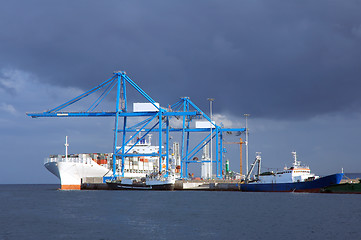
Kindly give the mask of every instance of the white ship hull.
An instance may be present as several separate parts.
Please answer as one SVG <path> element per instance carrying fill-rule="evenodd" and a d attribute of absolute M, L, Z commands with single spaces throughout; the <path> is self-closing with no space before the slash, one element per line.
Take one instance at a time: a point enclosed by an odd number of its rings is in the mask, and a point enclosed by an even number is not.
<path fill-rule="evenodd" d="M 108 168 L 98 164 L 90 159 L 88 162 L 71 162 L 71 159 L 67 161 L 57 161 L 54 158 L 53 161 L 46 161 L 44 165 L 50 172 L 60 179 L 61 190 L 81 190 L 81 184 L 86 182 L 85 181 L 90 178 L 98 178 L 98 183 L 103 182 L 103 177 L 112 177 L 112 172 L 111 168 Z M 124 178 L 142 178 L 153 171 L 136 171 L 132 170 L 134 171 L 124 173 Z"/>
<path fill-rule="evenodd" d="M 79 162 L 54 161 L 50 162 L 47 162 L 44 164 L 47 169 L 56 176 L 60 179 L 61 189 L 64 190 L 80 190 L 82 182 L 87 178 L 92 177 L 97 178 L 101 178 L 105 176 L 111 176 L 112 172 L 107 168 L 96 163 L 95 162 L 91 163 L 91 160 L 89 163 Z"/>

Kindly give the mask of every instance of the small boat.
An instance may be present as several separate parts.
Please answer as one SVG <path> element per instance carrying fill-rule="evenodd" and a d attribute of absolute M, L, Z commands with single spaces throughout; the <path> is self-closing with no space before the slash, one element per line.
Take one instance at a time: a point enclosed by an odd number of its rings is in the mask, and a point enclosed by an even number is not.
<path fill-rule="evenodd" d="M 139 180 L 137 179 L 126 178 L 122 178 L 124 179 L 118 180 L 108 181 L 106 182 L 109 188 L 113 190 L 151 190 L 151 187 L 146 185 L 145 181 L 141 181 L 144 179 Z"/>
<path fill-rule="evenodd" d="M 162 173 L 156 172 L 154 173 L 146 176 L 146 185 L 151 187 L 152 190 L 174 190 L 175 181 L 175 177 L 174 173 L 170 172 L 171 171 L 167 171 Z"/>
<path fill-rule="evenodd" d="M 361 194 L 361 180 L 360 178 L 359 183 L 346 183 L 334 185 L 329 186 L 322 189 L 321 190 L 322 193 L 336 193 L 355 194 Z"/>
<path fill-rule="evenodd" d="M 296 152 L 292 152 L 294 159 L 293 166 L 289 168 L 285 167 L 283 171 L 274 172 L 270 172 L 260 173 L 261 158 L 260 155 L 257 156 L 255 162 L 251 166 L 251 168 L 246 178 L 245 183 L 240 185 L 241 191 L 264 192 L 320 192 L 322 189 L 332 185 L 339 184 L 343 176 L 343 173 L 339 173 L 330 175 L 323 177 L 316 176 L 315 174 L 311 173 L 309 166 L 301 166 L 300 161 L 297 160 L 297 156 Z M 252 181 L 249 177 L 257 162 L 258 164 L 258 173 Z"/>
<path fill-rule="evenodd" d="M 146 178 L 138 179 L 134 179 L 124 178 L 119 181 L 119 180 L 113 181 L 115 180 L 106 182 L 110 189 L 115 190 L 170 190 L 170 191 L 174 190 L 175 180 L 175 176 L 169 172 L 161 174 L 157 172 L 151 174 L 146 176 Z"/>

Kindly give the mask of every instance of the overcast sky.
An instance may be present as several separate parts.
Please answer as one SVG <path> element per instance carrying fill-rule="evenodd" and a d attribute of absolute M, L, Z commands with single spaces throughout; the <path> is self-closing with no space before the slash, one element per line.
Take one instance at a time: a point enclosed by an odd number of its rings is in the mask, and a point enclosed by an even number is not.
<path fill-rule="evenodd" d="M 291 151 L 297 150 L 301 161 L 310 166 L 316 174 L 329 174 L 341 171 L 342 166 L 346 172 L 361 172 L 360 142 L 361 138 L 361 1 L 208 1 L 0 1 L 0 148 L 2 156 L 0 162 L 0 183 L 58 183 L 57 179 L 43 167 L 43 158 L 49 155 L 62 152 L 65 135 L 69 135 L 72 152 L 88 152 L 111 151 L 113 119 L 32 119 L 26 116 L 25 112 L 39 112 L 58 105 L 107 79 L 117 70 L 123 70 L 148 93 L 163 106 L 175 103 L 181 96 L 188 96 L 208 114 L 209 108 L 207 98 L 215 98 L 213 110 L 217 119 L 233 127 L 244 127 L 243 113 L 250 113 L 250 159 L 254 159 L 255 151 L 262 152 L 263 166 L 280 167 L 291 163 Z M 231 169 L 238 170 L 238 155 L 230 153 Z M 229 146 L 230 152 L 236 152 L 236 146 Z M 228 137 L 228 141 L 236 141 L 237 137 Z"/>

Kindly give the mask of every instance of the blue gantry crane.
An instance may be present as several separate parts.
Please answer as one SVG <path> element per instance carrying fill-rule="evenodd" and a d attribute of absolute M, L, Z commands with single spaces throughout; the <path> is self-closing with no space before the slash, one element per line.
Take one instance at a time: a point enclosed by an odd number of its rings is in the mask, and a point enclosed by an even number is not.
<path fill-rule="evenodd" d="M 216 151 L 215 161 L 216 165 L 216 176 L 222 179 L 222 156 L 224 151 L 223 144 L 223 134 L 226 132 L 244 132 L 246 128 L 224 128 L 214 122 L 198 107 L 187 97 L 183 97 L 176 103 L 165 108 L 161 106 L 135 83 L 124 71 L 114 72 L 112 77 L 97 86 L 82 94 L 56 107 L 41 113 L 26 113 L 33 118 L 46 117 L 114 117 L 115 119 L 113 150 L 113 177 L 124 177 L 124 161 L 126 157 L 151 156 L 159 157 L 159 171 L 167 171 L 169 167 L 170 148 L 169 143 L 171 133 L 181 133 L 181 161 L 180 174 L 181 178 L 188 178 L 189 163 L 200 162 L 193 157 L 212 139 L 215 139 Z M 140 154 L 131 152 L 132 148 L 146 137 L 149 133 L 155 133 L 158 135 L 159 151 L 147 154 Z M 134 88 L 141 96 L 145 98 L 151 109 L 144 111 L 128 111 L 127 88 L 130 87 Z M 114 89 L 116 89 L 115 111 L 99 111 L 98 108 L 100 104 L 110 93 Z M 91 95 L 98 93 L 95 99 L 85 111 L 68 111 L 69 107 L 79 101 Z M 194 147 L 190 146 L 190 139 L 191 135 L 196 133 L 206 133 L 208 134 L 197 143 Z M 206 127 L 195 127 L 190 124 L 195 119 L 205 119 L 208 124 Z M 182 127 L 175 128 L 170 125 L 170 120 L 173 118 L 182 122 Z M 128 123 L 128 118 L 142 119 L 133 124 Z M 133 145 L 127 150 L 125 146 L 133 141 L 131 140 L 135 140 Z M 119 166 L 117 166 L 117 159 L 121 160 Z M 163 137 L 166 142 L 163 147 Z M 165 160 L 165 164 L 162 164 L 162 160 Z"/>

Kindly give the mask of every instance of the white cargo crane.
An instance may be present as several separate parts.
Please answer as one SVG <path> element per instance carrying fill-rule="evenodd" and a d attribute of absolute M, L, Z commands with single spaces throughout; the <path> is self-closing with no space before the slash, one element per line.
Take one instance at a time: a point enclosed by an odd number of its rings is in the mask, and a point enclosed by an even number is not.
<path fill-rule="evenodd" d="M 258 178 L 260 174 L 261 164 L 261 152 L 256 152 L 256 156 L 255 160 L 251 165 L 251 167 L 248 173 L 247 174 L 246 178 L 245 180 L 247 184 L 250 179 L 250 176 L 256 164 L 258 163 L 258 165 L 257 178 Z"/>

